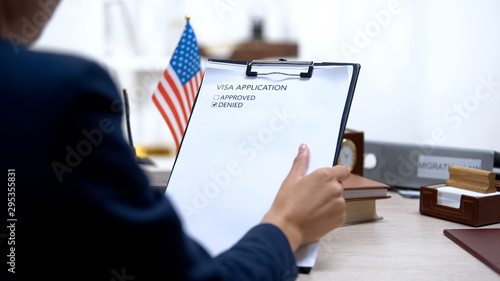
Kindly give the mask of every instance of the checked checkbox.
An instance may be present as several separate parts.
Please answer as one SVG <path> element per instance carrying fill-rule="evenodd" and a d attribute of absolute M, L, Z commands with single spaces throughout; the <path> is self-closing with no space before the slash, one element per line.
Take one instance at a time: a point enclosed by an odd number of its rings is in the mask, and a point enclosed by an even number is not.
<path fill-rule="evenodd" d="M 217 107 L 217 102 L 212 102 L 212 107 Z"/>

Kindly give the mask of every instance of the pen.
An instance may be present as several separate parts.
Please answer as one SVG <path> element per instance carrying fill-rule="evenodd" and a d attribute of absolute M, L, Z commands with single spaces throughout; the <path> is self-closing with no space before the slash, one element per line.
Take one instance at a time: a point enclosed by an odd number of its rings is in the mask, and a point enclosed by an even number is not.
<path fill-rule="evenodd" d="M 137 157 L 135 149 L 132 138 L 130 124 L 130 111 L 128 99 L 128 95 L 126 89 L 123 89 L 123 95 L 125 107 L 125 113 L 127 129 L 128 139 L 130 147 L 131 147 L 134 158 L 137 160 Z"/>

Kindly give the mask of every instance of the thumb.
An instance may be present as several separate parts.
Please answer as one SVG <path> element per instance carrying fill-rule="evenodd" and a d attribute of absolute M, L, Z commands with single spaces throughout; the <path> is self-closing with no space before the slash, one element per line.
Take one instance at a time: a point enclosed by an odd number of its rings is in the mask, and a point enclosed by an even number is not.
<path fill-rule="evenodd" d="M 302 143 L 299 147 L 299 151 L 295 159 L 294 160 L 292 167 L 285 181 L 292 181 L 294 182 L 299 180 L 304 177 L 305 174 L 309 163 L 310 155 L 309 149 L 307 145 Z"/>

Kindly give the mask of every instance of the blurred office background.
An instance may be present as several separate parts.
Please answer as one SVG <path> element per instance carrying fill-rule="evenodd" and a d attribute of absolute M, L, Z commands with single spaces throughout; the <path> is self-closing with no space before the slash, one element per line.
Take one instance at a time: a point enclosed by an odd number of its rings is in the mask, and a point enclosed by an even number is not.
<path fill-rule="evenodd" d="M 41 38 L 34 47 L 79 54 L 100 62 L 110 70 L 120 87 L 128 90 L 131 102 L 131 123 L 135 143 L 153 149 L 174 149 L 174 144 L 167 127 L 151 100 L 151 96 L 165 68 L 184 28 L 186 15 L 191 15 L 191 23 L 205 57 L 230 58 L 256 35 L 255 28 L 260 28 L 262 41 L 269 46 L 289 46 L 283 56 L 292 59 L 360 63 L 362 67 L 347 127 L 352 129 L 364 131 L 366 139 L 396 142 L 494 150 L 500 151 L 500 30 L 500 0 L 309 0 L 244 0 L 65 0 L 61 4 Z"/>

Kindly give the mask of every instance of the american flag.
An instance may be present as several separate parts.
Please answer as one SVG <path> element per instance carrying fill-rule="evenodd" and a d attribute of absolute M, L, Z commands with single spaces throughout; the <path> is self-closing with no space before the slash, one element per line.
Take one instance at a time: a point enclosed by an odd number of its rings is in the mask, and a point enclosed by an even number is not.
<path fill-rule="evenodd" d="M 178 150 L 191 112 L 195 97 L 201 82 L 202 75 L 199 49 L 195 35 L 189 21 L 187 21 L 184 31 L 168 66 L 160 80 L 152 98 L 156 106 L 165 120 L 173 136 L 175 142 Z"/>

